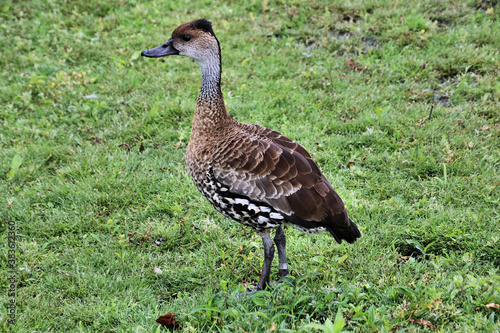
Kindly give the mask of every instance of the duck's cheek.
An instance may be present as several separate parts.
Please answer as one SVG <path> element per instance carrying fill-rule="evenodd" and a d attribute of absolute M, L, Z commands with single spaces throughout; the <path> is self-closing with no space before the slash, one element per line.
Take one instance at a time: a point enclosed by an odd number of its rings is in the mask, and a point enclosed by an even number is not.
<path fill-rule="evenodd" d="M 182 56 L 186 56 L 189 57 L 194 58 L 196 59 L 197 57 L 192 50 L 188 49 L 183 49 L 185 50 L 179 50 L 179 54 Z"/>

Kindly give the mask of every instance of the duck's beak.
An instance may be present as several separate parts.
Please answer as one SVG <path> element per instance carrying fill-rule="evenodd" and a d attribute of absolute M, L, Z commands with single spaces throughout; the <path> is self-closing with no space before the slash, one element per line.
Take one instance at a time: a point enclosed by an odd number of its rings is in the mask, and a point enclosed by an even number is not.
<path fill-rule="evenodd" d="M 172 39 L 170 39 L 160 46 L 142 51 L 141 55 L 144 56 L 152 58 L 156 58 L 161 57 L 172 55 L 178 55 L 179 51 L 178 50 L 174 48 Z"/>

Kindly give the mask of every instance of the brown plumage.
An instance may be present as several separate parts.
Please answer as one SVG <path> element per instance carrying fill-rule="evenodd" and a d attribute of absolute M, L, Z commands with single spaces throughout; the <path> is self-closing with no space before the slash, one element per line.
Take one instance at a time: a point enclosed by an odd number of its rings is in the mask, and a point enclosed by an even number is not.
<path fill-rule="evenodd" d="M 285 249 L 285 237 L 281 224 L 286 223 L 308 233 L 328 231 L 339 244 L 343 239 L 352 244 L 361 234 L 349 217 L 342 201 L 306 150 L 302 146 L 275 131 L 261 126 L 236 122 L 226 111 L 220 86 L 221 69 L 220 46 L 209 21 L 203 19 L 183 24 L 173 31 L 171 39 L 159 46 L 142 52 L 142 56 L 155 57 L 174 55 L 184 55 L 194 58 L 198 63 L 202 72 L 202 84 L 193 119 L 191 135 L 187 150 L 186 159 L 189 172 L 196 186 L 218 211 L 252 228 L 261 235 L 264 242 L 265 258 L 262 275 L 256 289 L 263 289 L 268 282 L 274 249 L 269 234 L 270 228 L 277 228 L 275 240 L 278 250 L 281 277 L 288 274 Z"/>

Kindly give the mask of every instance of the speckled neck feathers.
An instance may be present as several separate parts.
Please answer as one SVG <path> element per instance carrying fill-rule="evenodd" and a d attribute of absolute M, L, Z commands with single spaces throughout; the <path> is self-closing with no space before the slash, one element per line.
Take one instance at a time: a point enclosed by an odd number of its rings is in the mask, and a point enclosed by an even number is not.
<path fill-rule="evenodd" d="M 206 135 L 213 136 L 213 131 L 222 127 L 225 122 L 231 119 L 227 112 L 223 98 L 223 94 L 221 90 L 221 60 L 220 47 L 217 39 L 214 34 L 211 39 L 205 42 L 209 47 L 200 51 L 204 55 L 196 59 L 202 74 L 202 81 L 200 91 L 198 98 L 192 125 L 193 126 L 191 139 L 194 140 L 199 136 Z"/>
<path fill-rule="evenodd" d="M 214 39 L 217 45 L 217 47 L 212 46 L 210 49 L 204 51 L 205 55 L 202 59 L 197 59 L 202 75 L 202 82 L 200 94 L 198 99 L 209 99 L 213 98 L 218 97 L 222 98 L 221 89 L 220 90 L 221 80 L 221 61 L 220 46 L 218 41 L 214 35 Z M 214 45 L 214 40 L 209 43 Z"/>

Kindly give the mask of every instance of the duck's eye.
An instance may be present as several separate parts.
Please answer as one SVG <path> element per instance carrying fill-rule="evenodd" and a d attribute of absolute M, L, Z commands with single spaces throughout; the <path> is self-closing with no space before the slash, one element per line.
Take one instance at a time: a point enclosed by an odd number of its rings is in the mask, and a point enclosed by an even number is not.
<path fill-rule="evenodd" d="M 184 41 L 189 41 L 191 38 L 192 37 L 188 34 L 184 35 L 181 37 Z"/>

